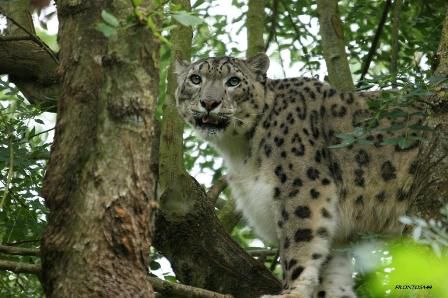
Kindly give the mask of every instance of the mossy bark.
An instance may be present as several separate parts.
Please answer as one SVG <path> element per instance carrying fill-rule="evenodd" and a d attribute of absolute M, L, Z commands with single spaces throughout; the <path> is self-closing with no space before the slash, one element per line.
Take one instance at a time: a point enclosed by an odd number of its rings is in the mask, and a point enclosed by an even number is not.
<path fill-rule="evenodd" d="M 264 11 L 265 5 L 265 0 L 249 0 L 248 5 L 248 9 L 246 22 L 247 34 L 247 46 L 246 57 L 249 58 L 255 55 L 260 52 L 264 52 L 265 46 L 263 36 L 265 24 L 265 15 Z"/>
<path fill-rule="evenodd" d="M 55 136 L 44 184 L 43 195 L 49 208 L 48 226 L 42 240 L 42 277 L 46 295 L 52 297 L 154 297 L 153 290 L 148 278 L 148 256 L 153 234 L 152 229 L 153 210 L 156 206 L 154 186 L 154 176 L 150 169 L 155 104 L 158 90 L 158 42 L 144 25 L 120 26 L 112 38 L 107 38 L 94 27 L 102 20 L 101 12 L 105 10 L 115 16 L 123 25 L 134 12 L 131 1 L 120 0 L 112 1 L 62 0 L 57 2 L 60 25 L 59 40 L 61 47 L 61 63 L 59 67 L 63 80 L 62 96 L 58 104 L 58 113 Z M 149 12 L 152 8 L 152 1 L 143 1 L 142 6 Z"/>

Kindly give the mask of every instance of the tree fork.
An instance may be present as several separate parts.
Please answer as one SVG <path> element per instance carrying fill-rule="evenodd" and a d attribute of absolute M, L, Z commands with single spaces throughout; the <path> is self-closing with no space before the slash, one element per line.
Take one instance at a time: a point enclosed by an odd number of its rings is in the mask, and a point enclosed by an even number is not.
<path fill-rule="evenodd" d="M 68 297 L 74 294 L 81 297 L 154 297 L 148 273 L 148 258 L 152 235 L 153 210 L 156 206 L 154 187 L 154 176 L 150 169 L 151 151 L 154 123 L 154 111 L 158 88 L 158 42 L 146 27 L 138 25 L 117 28 L 116 36 L 108 39 L 95 29 L 96 24 L 101 21 L 101 12 L 105 10 L 116 16 L 122 25 L 133 12 L 132 1 L 79 0 L 75 1 L 62 1 L 57 2 L 60 25 L 59 40 L 61 45 L 60 66 L 63 82 L 62 95 L 58 105 L 58 114 L 54 141 L 46 175 L 44 180 L 43 195 L 49 208 L 48 225 L 42 241 L 42 278 L 46 295 L 50 297 Z M 150 1 L 143 1 L 142 5 L 149 11 L 153 8 Z"/>

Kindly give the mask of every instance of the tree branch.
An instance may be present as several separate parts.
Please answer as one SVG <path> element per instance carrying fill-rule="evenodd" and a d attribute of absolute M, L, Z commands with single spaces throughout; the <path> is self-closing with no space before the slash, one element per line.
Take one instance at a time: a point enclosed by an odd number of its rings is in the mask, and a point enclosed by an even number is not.
<path fill-rule="evenodd" d="M 10 35 L 4 36 L 0 39 L 0 74 L 5 74 L 9 75 L 9 80 L 16 85 L 25 96 L 29 100 L 31 104 L 39 105 L 42 110 L 56 112 L 56 101 L 59 97 L 61 87 L 59 81 L 59 76 L 56 70 L 58 66 L 57 59 L 52 51 L 34 34 L 34 28 L 27 9 L 29 5 L 29 1 L 15 1 L 11 3 L 8 1 L 0 0 L 1 13 L 8 17 L 9 21 L 7 31 Z M 23 32 L 29 34 L 24 37 Z"/>
<path fill-rule="evenodd" d="M 364 78 L 367 73 L 370 66 L 372 60 L 378 47 L 381 34 L 382 34 L 387 17 L 388 14 L 391 6 L 391 0 L 387 0 L 384 7 L 383 12 L 372 42 L 371 46 L 367 55 L 361 71 L 361 75 L 357 85 L 357 87 L 360 87 Z"/>
<path fill-rule="evenodd" d="M 41 265 L 39 264 L 32 264 L 20 262 L 10 261 L 4 260 L 0 260 L 0 270 L 7 270 L 11 271 L 15 273 L 26 273 L 35 274 L 39 275 L 41 271 Z"/>
<path fill-rule="evenodd" d="M 211 291 L 186 285 L 169 282 L 155 277 L 149 277 L 150 281 L 154 288 L 157 292 L 167 296 L 168 297 L 182 297 L 203 298 L 232 298 L 232 295 L 226 295 Z"/>
<path fill-rule="evenodd" d="M 393 86 L 396 87 L 396 78 L 398 70 L 398 63 L 399 43 L 398 41 L 399 37 L 400 15 L 402 3 L 402 0 L 395 0 L 394 3 L 392 13 L 391 37 L 391 53 L 390 72 L 393 77 Z"/>
<path fill-rule="evenodd" d="M 0 253 L 10 254 L 12 255 L 31 256 L 39 256 L 40 254 L 40 250 L 36 248 L 26 248 L 18 247 L 14 246 L 0 245 Z"/>
<path fill-rule="evenodd" d="M 345 49 L 345 44 L 343 30 L 343 25 L 338 12 L 338 1 L 332 0 L 317 0 L 317 10 L 319 15 L 320 33 L 322 40 L 322 48 L 328 71 L 329 80 L 332 85 L 341 91 L 350 91 L 354 89 L 354 85 L 349 66 Z"/>
<path fill-rule="evenodd" d="M 213 204 L 215 204 L 219 197 L 219 195 L 228 185 L 227 178 L 224 174 L 224 176 L 220 177 L 210 188 L 207 193 L 207 196 Z"/>
<path fill-rule="evenodd" d="M 279 0 L 273 0 L 272 9 L 272 13 L 270 23 L 270 28 L 264 51 L 266 52 L 268 50 L 269 46 L 273 39 L 276 31 L 277 23 L 278 12 Z"/>
<path fill-rule="evenodd" d="M 181 284 L 174 283 L 163 280 L 153 276 L 149 276 L 148 278 L 156 291 L 168 297 L 180 297 L 203 298 L 232 298 L 232 295 L 226 295 L 215 292 L 210 291 Z M 26 273 L 40 275 L 41 271 L 41 264 L 31 264 L 27 263 L 3 260 L 0 260 L 0 270 L 6 270 L 11 271 L 15 273 Z"/>
<path fill-rule="evenodd" d="M 16 41 L 31 40 L 33 39 L 29 36 L 0 36 L 0 42 Z"/>
<path fill-rule="evenodd" d="M 38 36 L 31 32 L 13 18 L 11 17 L 0 7 L 0 14 L 4 15 L 7 19 L 22 30 L 28 35 L 31 40 L 38 44 L 41 48 L 47 52 L 50 57 L 55 61 L 53 62 L 59 63 L 58 59 L 54 53 Z M 34 32 L 34 27 L 33 30 Z"/>

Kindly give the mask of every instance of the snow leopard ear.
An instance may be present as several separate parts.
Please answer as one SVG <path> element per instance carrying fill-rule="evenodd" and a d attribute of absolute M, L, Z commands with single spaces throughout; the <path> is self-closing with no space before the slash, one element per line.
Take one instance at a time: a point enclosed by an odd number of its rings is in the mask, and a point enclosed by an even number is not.
<path fill-rule="evenodd" d="M 179 75 L 185 72 L 185 71 L 190 65 L 190 63 L 188 61 L 179 59 L 180 58 L 176 58 L 175 61 L 175 70 L 174 72 L 178 75 Z"/>
<path fill-rule="evenodd" d="M 246 61 L 246 62 L 248 66 L 254 73 L 259 74 L 265 75 L 269 67 L 270 62 L 268 56 L 264 53 L 261 52 L 250 58 Z"/>

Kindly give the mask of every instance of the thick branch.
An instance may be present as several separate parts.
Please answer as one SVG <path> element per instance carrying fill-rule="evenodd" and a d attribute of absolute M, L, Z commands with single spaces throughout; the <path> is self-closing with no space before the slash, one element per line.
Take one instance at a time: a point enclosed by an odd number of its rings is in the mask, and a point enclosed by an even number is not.
<path fill-rule="evenodd" d="M 384 28 L 385 23 L 391 6 L 391 0 L 387 0 L 384 7 L 383 12 L 372 42 L 371 46 L 367 55 L 361 71 L 361 74 L 357 87 L 360 87 L 364 78 L 367 73 L 371 63 L 379 44 L 380 37 Z"/>
<path fill-rule="evenodd" d="M 166 281 L 160 279 L 156 277 L 150 276 L 148 278 L 156 291 L 161 294 L 166 295 L 166 297 L 181 297 L 204 298 L 231 298 L 231 295 L 225 295 L 210 291 L 202 289 Z M 11 271 L 15 273 L 26 273 L 35 274 L 39 275 L 41 271 L 41 264 L 31 264 L 27 263 L 3 260 L 0 260 L 0 270 L 6 270 Z"/>
<path fill-rule="evenodd" d="M 200 185 L 194 180 L 188 176 L 181 179 L 176 180 L 180 187 L 185 190 L 183 194 L 176 195 L 166 191 L 161 200 L 162 206 L 156 221 L 156 227 L 157 231 L 154 245 L 163 255 L 169 259 L 178 279 L 183 283 L 220 292 L 232 294 L 236 297 L 257 297 L 263 294 L 279 292 L 280 288 L 280 283 L 263 264 L 249 256 L 229 235 L 216 217 L 213 206 Z M 187 214 L 182 217 L 176 215 L 187 210 Z"/>
<path fill-rule="evenodd" d="M 10 261 L 4 260 L 0 260 L 0 270 L 7 270 L 11 271 L 15 273 L 23 273 L 40 274 L 41 268 L 42 267 L 38 264 L 32 264 L 20 262 Z"/>
<path fill-rule="evenodd" d="M 340 19 L 337 1 L 331 0 L 317 0 L 317 10 L 319 15 L 320 29 L 320 33 L 322 40 L 322 44 L 323 52 L 327 67 L 330 82 L 333 86 L 342 91 L 349 91 L 354 89 L 354 86 L 345 50 L 345 44 L 343 30 L 343 25 Z"/>
<path fill-rule="evenodd" d="M 163 121 L 161 127 L 161 131 L 159 157 L 159 177 L 160 193 L 162 193 L 168 188 L 173 188 L 182 193 L 184 190 L 178 188 L 178 185 L 172 183 L 172 181 L 176 181 L 178 176 L 183 175 L 185 171 L 183 161 L 183 133 L 184 121 L 179 117 L 175 103 L 175 91 L 177 87 L 175 69 L 175 59 L 189 61 L 191 56 L 191 52 L 192 28 L 177 24 L 178 26 L 172 30 L 171 42 L 172 40 L 171 62 L 168 74 L 168 83 L 166 101 L 163 108 Z M 187 11 L 191 10 L 189 0 L 174 0 L 173 4 L 177 5 Z"/>
<path fill-rule="evenodd" d="M 249 58 L 265 50 L 265 44 L 263 39 L 264 23 L 265 16 L 264 9 L 264 1 L 256 0 L 249 0 L 248 7 L 247 17 L 246 21 L 247 35 L 247 46 L 246 57 Z"/>
<path fill-rule="evenodd" d="M 14 1 L 14 4 L 9 1 L 0 1 L 0 6 L 3 10 L 2 11 L 9 19 L 7 31 L 8 35 L 4 36 L 0 40 L 0 74 L 9 74 L 9 80 L 15 84 L 24 94 L 31 103 L 39 105 L 44 110 L 54 112 L 56 111 L 56 101 L 59 97 L 60 93 L 60 89 L 59 76 L 56 71 L 58 64 L 54 54 L 35 35 L 33 26 L 27 8 L 30 1 Z"/>
<path fill-rule="evenodd" d="M 38 256 L 41 254 L 40 253 L 39 249 L 33 248 L 26 248 L 18 247 L 14 246 L 0 245 L 0 253 L 10 254 L 14 255 L 29 256 Z"/>

